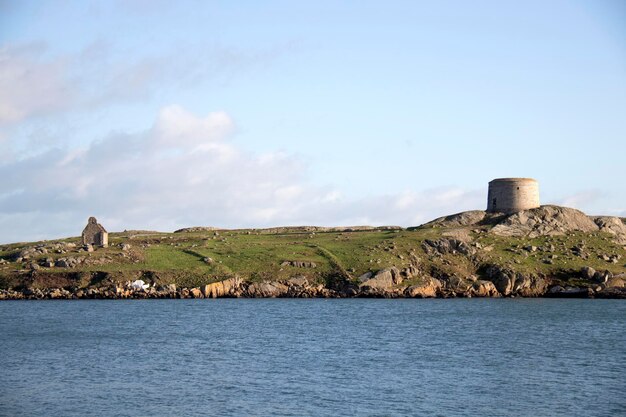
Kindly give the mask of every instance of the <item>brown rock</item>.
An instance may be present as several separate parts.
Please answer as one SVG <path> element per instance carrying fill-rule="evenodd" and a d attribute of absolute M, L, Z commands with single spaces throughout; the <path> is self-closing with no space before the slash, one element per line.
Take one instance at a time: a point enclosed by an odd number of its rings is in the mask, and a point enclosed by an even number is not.
<path fill-rule="evenodd" d="M 235 277 L 229 279 L 213 283 L 203 286 L 201 290 L 204 297 L 209 298 L 215 298 L 233 295 L 234 291 L 239 287 L 241 283 L 241 279 L 239 277 Z"/>
<path fill-rule="evenodd" d="M 607 280 L 605 284 L 605 288 L 622 288 L 626 287 L 626 282 L 624 278 L 626 278 L 626 277 L 622 277 L 616 276 Z"/>
<path fill-rule="evenodd" d="M 479 297 L 499 297 L 500 294 L 493 283 L 489 281 L 485 280 L 478 280 L 473 283 L 471 290 L 471 295 Z"/>
<path fill-rule="evenodd" d="M 49 293 L 49 297 L 53 299 L 55 299 L 62 298 L 63 294 L 61 290 L 57 288 L 55 289 L 54 289 Z"/>
<path fill-rule="evenodd" d="M 189 296 L 193 298 L 204 298 L 202 291 L 198 288 L 193 288 L 189 290 Z"/>
<path fill-rule="evenodd" d="M 415 298 L 427 298 L 436 297 L 442 286 L 441 282 L 435 278 L 427 277 L 424 283 L 419 284 L 408 287 L 404 292 L 404 296 Z"/>

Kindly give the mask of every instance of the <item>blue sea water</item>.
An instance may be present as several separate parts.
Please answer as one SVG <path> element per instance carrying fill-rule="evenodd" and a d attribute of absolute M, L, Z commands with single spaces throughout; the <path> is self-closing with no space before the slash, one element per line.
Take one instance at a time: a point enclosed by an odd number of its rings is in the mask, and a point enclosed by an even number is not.
<path fill-rule="evenodd" d="M 22 301 L 0 302 L 0 415 L 7 416 L 362 416 L 455 416 L 603 416 L 626 415 L 626 302 L 617 300 L 493 299 L 412 300 L 336 299 L 220 299 L 216 300 Z"/>

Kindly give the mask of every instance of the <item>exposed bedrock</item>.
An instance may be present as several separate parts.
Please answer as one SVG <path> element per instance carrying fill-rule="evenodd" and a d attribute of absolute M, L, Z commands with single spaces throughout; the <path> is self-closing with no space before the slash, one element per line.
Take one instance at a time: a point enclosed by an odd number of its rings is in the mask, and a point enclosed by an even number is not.
<path fill-rule="evenodd" d="M 499 293 L 505 296 L 515 295 L 519 296 L 530 297 L 540 296 L 545 294 L 549 283 L 543 278 L 532 275 L 526 275 L 509 269 L 494 265 L 487 268 L 486 272 L 488 279 L 492 282 Z"/>

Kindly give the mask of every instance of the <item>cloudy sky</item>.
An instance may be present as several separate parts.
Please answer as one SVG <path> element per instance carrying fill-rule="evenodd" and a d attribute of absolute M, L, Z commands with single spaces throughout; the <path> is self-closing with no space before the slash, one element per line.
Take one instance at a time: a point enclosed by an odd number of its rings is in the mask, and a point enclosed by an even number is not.
<path fill-rule="evenodd" d="M 304 224 L 327 225 L 368 224 L 417 225 L 444 214 L 485 207 L 487 182 L 495 177 L 526 176 L 540 180 L 542 202 L 573 206 L 592 214 L 626 215 L 626 3 L 620 0 L 520 1 L 158 1 L 48 1 L 0 0 L 0 243 L 79 235 L 88 216 L 95 215 L 109 230 L 152 229 L 167 231 L 186 226 L 255 227 Z"/>

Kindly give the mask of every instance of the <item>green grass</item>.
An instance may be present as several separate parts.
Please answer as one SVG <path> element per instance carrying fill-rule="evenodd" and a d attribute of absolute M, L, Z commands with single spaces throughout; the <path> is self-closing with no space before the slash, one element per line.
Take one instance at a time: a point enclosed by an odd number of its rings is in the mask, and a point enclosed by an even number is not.
<path fill-rule="evenodd" d="M 560 270 L 568 270 L 577 271 L 586 265 L 598 270 L 609 270 L 615 274 L 624 272 L 625 252 L 624 248 L 612 241 L 610 235 L 603 233 L 589 233 L 575 232 L 562 236 L 545 236 L 532 239 L 495 236 L 491 234 L 485 235 L 476 240 L 484 246 L 493 246 L 495 250 L 485 255 L 485 261 L 494 263 L 509 265 L 514 269 L 523 272 L 536 272 L 548 275 L 553 274 Z M 589 255 L 586 260 L 573 254 L 572 248 L 584 242 L 585 252 Z M 610 255 L 619 253 L 622 257 L 618 263 L 610 263 L 600 258 L 602 254 Z M 538 250 L 530 253 L 522 248 L 532 246 L 539 248 L 553 247 L 553 251 L 546 251 Z M 553 264 L 548 264 L 543 261 L 556 254 Z"/>

